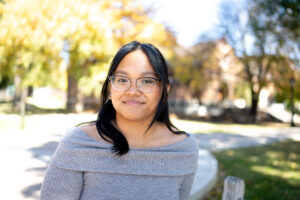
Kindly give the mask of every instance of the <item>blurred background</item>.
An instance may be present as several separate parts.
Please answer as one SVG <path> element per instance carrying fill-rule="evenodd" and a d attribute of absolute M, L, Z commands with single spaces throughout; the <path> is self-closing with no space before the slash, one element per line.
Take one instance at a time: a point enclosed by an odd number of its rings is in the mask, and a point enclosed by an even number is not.
<path fill-rule="evenodd" d="M 4 157 L 9 160 L 2 171 L 4 177 L 11 180 L 12 172 L 27 177 L 16 186 L 13 179 L 7 186 L 7 199 L 38 199 L 40 185 L 48 162 L 66 128 L 86 121 L 95 120 L 99 105 L 100 90 L 113 56 L 122 45 L 135 40 L 154 44 L 161 50 L 168 63 L 172 88 L 169 98 L 169 104 L 173 123 L 181 129 L 199 135 L 199 147 L 209 150 L 219 162 L 218 181 L 213 189 L 203 198 L 210 199 L 221 199 L 224 176 L 231 174 L 243 178 L 246 183 L 246 199 L 300 199 L 300 145 L 299 141 L 300 109 L 300 30 L 299 21 L 300 2 L 296 0 L 223 0 L 202 1 L 192 0 L 52 0 L 0 0 L 0 124 L 1 150 Z M 219 134 L 226 138 L 244 134 L 247 148 L 236 150 L 241 140 L 228 140 L 227 148 L 213 148 L 219 145 L 212 142 L 210 147 L 202 144 L 202 136 L 209 134 L 213 140 Z M 249 143 L 249 138 L 270 139 L 263 142 Z M 220 144 L 226 140 L 219 140 Z"/>

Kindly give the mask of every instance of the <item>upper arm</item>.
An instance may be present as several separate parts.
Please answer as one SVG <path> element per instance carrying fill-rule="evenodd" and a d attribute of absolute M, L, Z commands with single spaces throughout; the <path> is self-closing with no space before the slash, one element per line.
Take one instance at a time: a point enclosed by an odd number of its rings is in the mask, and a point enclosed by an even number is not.
<path fill-rule="evenodd" d="M 82 191 L 83 185 L 83 172 L 74 171 L 58 168 L 50 164 L 48 168 L 42 185 L 41 190 L 40 200 L 79 200 Z"/>
<path fill-rule="evenodd" d="M 191 174 L 185 175 L 183 181 L 180 186 L 179 193 L 179 199 L 182 200 L 187 200 L 189 198 L 190 194 L 194 179 L 195 173 Z"/>

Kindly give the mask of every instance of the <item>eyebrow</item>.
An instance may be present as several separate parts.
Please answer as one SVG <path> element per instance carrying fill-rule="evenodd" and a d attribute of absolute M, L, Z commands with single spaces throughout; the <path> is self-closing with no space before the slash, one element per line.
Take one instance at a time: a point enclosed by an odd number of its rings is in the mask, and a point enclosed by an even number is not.
<path fill-rule="evenodd" d="M 140 75 L 144 76 L 147 75 L 151 75 L 156 76 L 156 74 L 152 72 L 148 71 L 144 72 Z M 114 73 L 119 74 L 129 75 L 126 71 L 120 70 Z"/>

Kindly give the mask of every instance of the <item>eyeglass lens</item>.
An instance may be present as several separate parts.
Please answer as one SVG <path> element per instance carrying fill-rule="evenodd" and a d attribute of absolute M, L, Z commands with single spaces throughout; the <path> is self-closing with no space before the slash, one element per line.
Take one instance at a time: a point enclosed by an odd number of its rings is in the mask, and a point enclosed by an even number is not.
<path fill-rule="evenodd" d="M 125 91 L 126 90 L 131 86 L 131 82 L 132 82 L 130 78 L 123 76 L 115 75 L 110 77 L 110 80 L 114 89 L 121 91 Z M 140 91 L 145 92 L 151 92 L 154 88 L 156 85 L 158 81 L 158 79 L 149 77 L 144 77 L 136 79 L 136 86 Z"/>

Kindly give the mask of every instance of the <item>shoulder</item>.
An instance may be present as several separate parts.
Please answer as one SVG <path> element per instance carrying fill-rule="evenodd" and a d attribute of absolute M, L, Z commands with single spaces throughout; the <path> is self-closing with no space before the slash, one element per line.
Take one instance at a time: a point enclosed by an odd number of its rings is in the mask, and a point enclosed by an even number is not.
<path fill-rule="evenodd" d="M 177 143 L 182 141 L 188 138 L 190 136 L 184 133 L 180 134 L 178 134 L 174 133 L 169 130 L 168 129 L 168 133 L 167 136 L 168 134 L 168 139 L 171 144 Z"/>
<path fill-rule="evenodd" d="M 84 125 L 80 127 L 79 128 L 80 132 L 81 131 L 88 136 L 94 140 L 98 142 L 103 142 L 107 143 L 107 141 L 106 141 L 100 136 L 95 123 L 89 123 L 91 124 Z"/>
<path fill-rule="evenodd" d="M 174 145 L 181 148 L 186 148 L 190 149 L 191 146 L 195 148 L 197 146 L 194 139 L 195 139 L 192 134 L 185 133 L 179 134 L 172 132 L 174 131 L 169 130 L 167 126 L 165 124 L 161 123 L 159 123 L 159 128 L 154 138 L 154 145 L 152 145 L 157 147 L 170 146 L 174 146 Z"/>
<path fill-rule="evenodd" d="M 60 141 L 57 150 L 62 150 L 67 148 L 70 149 L 79 149 L 88 146 L 98 145 L 97 144 L 101 145 L 105 142 L 98 133 L 96 126 L 93 124 L 88 124 L 78 127 L 72 127 L 66 130 L 66 132 Z"/>
<path fill-rule="evenodd" d="M 60 168 L 73 170 L 80 171 L 84 169 L 88 169 L 90 165 L 92 165 L 94 161 L 101 159 L 105 159 L 112 156 L 111 151 L 111 145 L 103 142 L 97 142 L 91 137 L 95 137 L 96 133 L 94 132 L 93 126 L 86 125 L 81 127 L 75 127 L 68 129 L 66 133 L 62 139 L 59 143 L 54 153 L 50 162 L 55 166 Z"/>
<path fill-rule="evenodd" d="M 168 141 L 168 145 L 170 145 L 174 144 L 173 147 L 174 148 L 179 148 L 176 150 L 192 153 L 190 154 L 198 158 L 198 154 L 199 148 L 198 143 L 195 136 L 193 134 L 184 132 L 181 134 L 177 134 L 171 131 L 165 126 L 167 130 L 166 133 L 166 140 Z"/>
<path fill-rule="evenodd" d="M 175 143 L 180 143 L 180 142 L 188 139 L 189 136 L 190 138 L 190 134 L 186 134 L 186 133 L 179 134 L 175 133 L 168 129 L 166 125 L 162 123 L 159 123 L 159 130 L 157 136 L 157 141 L 158 139 L 161 143 L 161 146 L 168 145 L 177 144 Z"/>
<path fill-rule="evenodd" d="M 80 131 L 81 131 L 88 136 L 97 141 L 101 140 L 102 139 L 99 135 L 95 124 L 88 124 L 86 125 L 85 125 L 78 127 Z"/>

